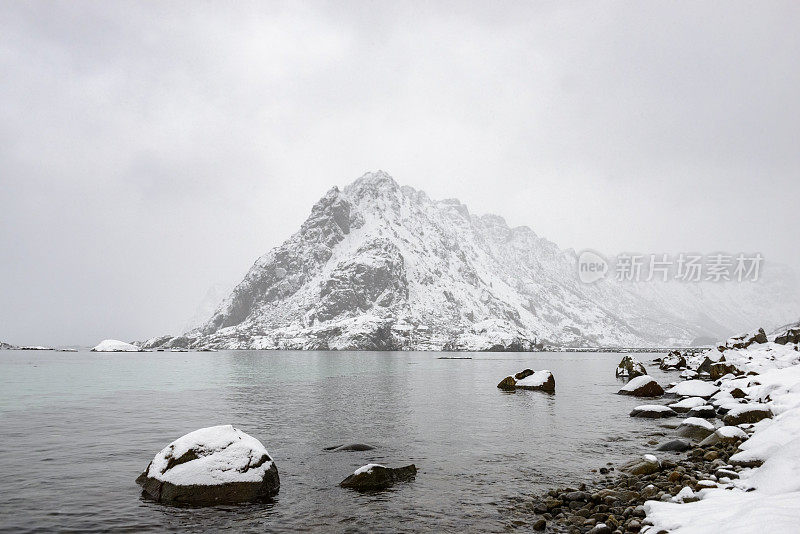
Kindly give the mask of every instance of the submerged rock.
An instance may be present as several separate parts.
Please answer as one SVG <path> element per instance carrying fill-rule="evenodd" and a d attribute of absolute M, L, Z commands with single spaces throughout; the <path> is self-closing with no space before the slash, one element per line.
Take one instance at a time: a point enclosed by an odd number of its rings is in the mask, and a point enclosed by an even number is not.
<path fill-rule="evenodd" d="M 676 412 L 667 406 L 661 405 L 642 405 L 634 408 L 630 413 L 630 417 L 655 418 L 659 418 L 672 417 L 677 415 Z"/>
<path fill-rule="evenodd" d="M 223 425 L 196 430 L 179 438 L 160 451 L 136 481 L 143 489 L 143 494 L 159 502 L 175 504 L 210 505 L 265 501 L 278 493 L 280 485 L 277 469 L 265 447 L 256 439 L 230 425 Z"/>
<path fill-rule="evenodd" d="M 685 440 L 677 439 L 664 443 L 657 447 L 657 451 L 673 451 L 680 452 L 685 451 L 691 448 L 691 444 Z"/>
<path fill-rule="evenodd" d="M 618 394 L 640 397 L 658 397 L 664 394 L 664 389 L 652 378 L 646 375 L 643 375 L 630 380 L 625 386 L 618 391 Z"/>
<path fill-rule="evenodd" d="M 360 491 L 376 491 L 388 488 L 396 483 L 413 479 L 417 472 L 416 466 L 413 464 L 403 467 L 397 468 L 391 468 L 378 464 L 368 464 L 361 467 L 342 481 L 339 486 Z"/>
<path fill-rule="evenodd" d="M 327 447 L 323 450 L 336 452 L 349 451 L 365 451 L 372 450 L 376 447 L 361 443 L 352 443 L 354 444 L 339 445 Z"/>
<path fill-rule="evenodd" d="M 633 378 L 648 374 L 643 364 L 637 359 L 627 354 L 620 362 L 616 370 L 616 377 L 626 377 Z"/>

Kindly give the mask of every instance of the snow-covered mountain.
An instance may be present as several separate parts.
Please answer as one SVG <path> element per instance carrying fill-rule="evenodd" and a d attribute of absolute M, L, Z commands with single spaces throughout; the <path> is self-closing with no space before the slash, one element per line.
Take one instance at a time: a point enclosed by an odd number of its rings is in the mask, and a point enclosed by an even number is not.
<path fill-rule="evenodd" d="M 474 215 L 456 199 L 433 201 L 422 191 L 399 185 L 383 171 L 366 174 L 341 190 L 335 187 L 318 201 L 296 235 L 258 259 L 240 283 L 203 325 L 177 338 L 166 336 L 148 341 L 144 346 L 182 346 L 218 348 L 528 350 L 538 343 L 577 346 L 658 346 L 687 345 L 699 337 L 722 338 L 757 325 L 777 325 L 800 316 L 800 296 L 791 270 L 776 267 L 765 271 L 757 283 L 621 283 L 612 276 L 589 285 L 578 281 L 576 255 L 572 250 L 562 250 L 527 227 L 511 228 L 497 215 Z"/>

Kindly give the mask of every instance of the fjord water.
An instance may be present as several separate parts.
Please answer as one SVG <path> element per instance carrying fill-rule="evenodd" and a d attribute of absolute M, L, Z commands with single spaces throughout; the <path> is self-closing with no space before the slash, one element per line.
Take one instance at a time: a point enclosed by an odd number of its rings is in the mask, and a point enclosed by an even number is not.
<path fill-rule="evenodd" d="M 627 412 L 641 400 L 615 395 L 621 384 L 613 375 L 621 354 L 591 353 L 490 353 L 225 351 L 214 353 L 121 353 L 2 351 L 0 357 L 0 532 L 103 531 L 158 532 L 178 530 L 264 532 L 310 530 L 361 532 L 438 531 L 503 531 L 532 516 L 521 506 L 530 495 L 557 485 L 576 485 L 595 476 L 589 470 L 620 462 L 650 449 L 644 442 L 665 432 L 658 422 L 629 418 Z M 176 508 L 143 500 L 134 480 L 159 450 L 176 438 L 199 427 L 230 423 L 261 440 L 274 458 L 281 477 L 281 491 L 273 503 L 205 508 Z M 416 480 L 379 493 L 359 494 L 337 486 L 354 469 L 371 461 L 394 467 L 414 463 L 419 470 Z M 502 392 L 495 387 L 502 378 L 526 368 L 553 370 L 557 386 L 556 395 L 533 391 Z M 323 447 L 354 442 L 372 443 L 377 449 L 363 452 L 325 452 Z M 654 354 L 639 356 L 662 385 L 668 380 L 650 361 Z M 474 359 L 437 359 L 441 356 L 470 356 Z"/>

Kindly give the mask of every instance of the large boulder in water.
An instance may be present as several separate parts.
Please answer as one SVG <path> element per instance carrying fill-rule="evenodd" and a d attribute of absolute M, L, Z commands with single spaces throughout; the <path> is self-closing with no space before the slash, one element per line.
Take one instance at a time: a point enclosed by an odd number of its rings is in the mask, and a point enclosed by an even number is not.
<path fill-rule="evenodd" d="M 518 388 L 522 389 L 537 390 L 553 393 L 555 392 L 555 382 L 554 377 L 549 370 L 544 370 L 534 371 L 526 369 L 513 376 L 509 376 L 503 379 L 497 386 L 501 390 L 512 391 Z"/>
<path fill-rule="evenodd" d="M 280 485 L 278 471 L 265 447 L 256 439 L 230 425 L 223 425 L 196 430 L 175 440 L 157 454 L 136 481 L 141 485 L 146 496 L 162 503 L 199 505 L 211 505 L 266 501 L 278 493 Z"/>
<path fill-rule="evenodd" d="M 555 382 L 553 374 L 548 370 L 539 370 L 524 378 L 516 381 L 515 387 L 518 388 L 534 390 L 539 390 L 551 393 L 555 393 Z"/>
<path fill-rule="evenodd" d="M 623 388 L 618 391 L 618 394 L 625 395 L 629 395 L 639 397 L 658 397 L 664 394 L 664 389 L 652 378 L 646 375 L 643 375 L 630 380 Z"/>
<path fill-rule="evenodd" d="M 368 464 L 359 468 L 340 483 L 340 487 L 352 489 L 359 491 L 376 491 L 385 489 L 398 482 L 410 480 L 415 477 L 417 470 L 414 464 L 398 468 L 391 468 L 378 464 Z"/>
<path fill-rule="evenodd" d="M 616 377 L 624 377 L 633 378 L 644 375 L 647 375 L 647 371 L 641 362 L 637 359 L 627 354 L 620 362 L 616 370 Z"/>

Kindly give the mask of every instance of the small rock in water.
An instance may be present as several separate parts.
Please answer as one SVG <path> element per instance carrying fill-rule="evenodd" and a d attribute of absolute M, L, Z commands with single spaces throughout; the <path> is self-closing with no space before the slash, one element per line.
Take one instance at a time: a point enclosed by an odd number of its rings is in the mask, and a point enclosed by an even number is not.
<path fill-rule="evenodd" d="M 673 451 L 680 452 L 685 451 L 691 448 L 690 443 L 684 440 L 677 439 L 679 440 L 673 440 L 663 444 L 658 447 L 657 450 L 662 451 Z"/>
<path fill-rule="evenodd" d="M 634 408 L 630 413 L 630 417 L 657 418 L 672 417 L 678 415 L 675 411 L 666 406 L 660 405 L 642 405 Z"/>
<path fill-rule="evenodd" d="M 413 464 L 403 467 L 397 468 L 391 468 L 378 464 L 368 464 L 358 469 L 341 482 L 339 486 L 360 491 L 376 491 L 385 489 L 398 482 L 410 480 L 414 478 L 417 472 L 416 466 Z"/>
<path fill-rule="evenodd" d="M 360 443 L 353 443 L 355 444 L 339 445 L 324 448 L 324 450 L 329 451 L 339 452 L 346 451 L 363 451 L 374 450 L 375 447 L 366 444 Z"/>

